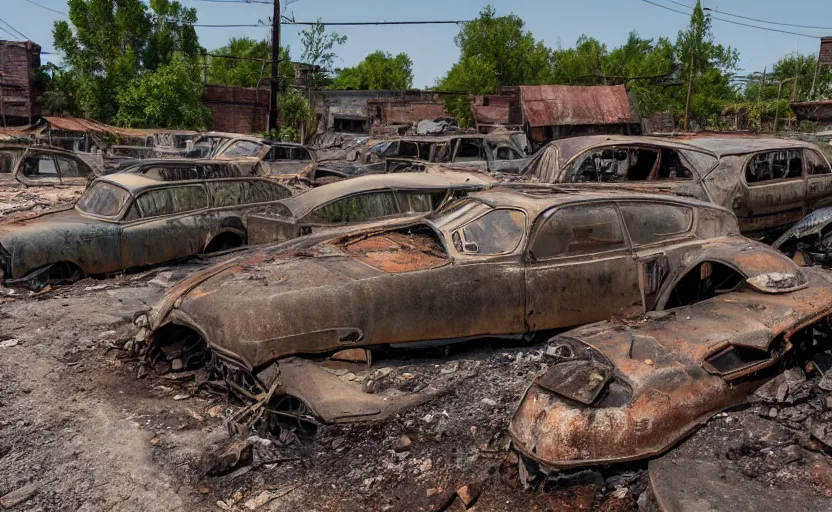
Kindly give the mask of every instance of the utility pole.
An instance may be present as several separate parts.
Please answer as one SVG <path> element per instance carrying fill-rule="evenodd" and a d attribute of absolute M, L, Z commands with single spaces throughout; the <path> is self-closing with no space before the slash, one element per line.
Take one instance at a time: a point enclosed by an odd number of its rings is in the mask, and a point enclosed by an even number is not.
<path fill-rule="evenodd" d="M 688 126 L 693 82 L 695 71 L 695 56 L 701 43 L 703 27 L 700 23 L 696 31 L 695 45 L 691 50 L 691 61 L 689 71 L 689 76 L 687 94 L 685 106 L 685 110 L 683 131 L 688 132 Z"/>
<path fill-rule="evenodd" d="M 280 35 L 280 26 L 281 22 L 280 7 L 280 0 L 274 0 L 274 6 L 272 26 L 271 76 L 270 85 L 270 102 L 268 125 L 269 132 L 278 129 L 278 107 L 279 75 Z"/>

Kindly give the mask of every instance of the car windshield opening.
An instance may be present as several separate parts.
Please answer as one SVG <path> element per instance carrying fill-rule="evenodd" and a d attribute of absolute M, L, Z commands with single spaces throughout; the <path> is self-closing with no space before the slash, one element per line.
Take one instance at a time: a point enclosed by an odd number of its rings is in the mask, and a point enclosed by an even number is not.
<path fill-rule="evenodd" d="M 91 214 L 108 217 L 114 217 L 121 211 L 123 207 L 130 199 L 130 193 L 119 187 L 106 183 L 96 183 L 87 190 L 79 199 L 76 205 L 81 211 Z"/>

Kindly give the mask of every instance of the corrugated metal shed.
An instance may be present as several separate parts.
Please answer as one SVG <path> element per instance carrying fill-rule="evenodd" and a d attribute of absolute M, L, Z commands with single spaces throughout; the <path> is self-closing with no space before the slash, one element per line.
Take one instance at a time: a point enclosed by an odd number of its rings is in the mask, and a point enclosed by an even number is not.
<path fill-rule="evenodd" d="M 184 133 L 197 133 L 186 130 L 152 129 L 138 129 L 126 128 L 108 125 L 100 122 L 84 118 L 49 116 L 43 116 L 43 120 L 47 123 L 48 128 L 61 131 L 85 133 L 110 133 L 130 137 L 142 137 L 157 134 Z"/>
<path fill-rule="evenodd" d="M 530 127 L 578 125 L 604 125 L 632 123 L 632 109 L 624 86 L 589 86 L 543 85 L 541 86 L 520 86 L 521 102 L 526 120 Z"/>

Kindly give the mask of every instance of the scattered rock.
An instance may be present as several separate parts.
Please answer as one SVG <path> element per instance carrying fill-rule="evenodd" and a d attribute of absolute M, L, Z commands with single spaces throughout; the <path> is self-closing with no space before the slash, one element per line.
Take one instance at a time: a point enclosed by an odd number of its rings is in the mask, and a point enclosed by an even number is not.
<path fill-rule="evenodd" d="M 245 502 L 244 506 L 250 510 L 254 510 L 265 505 L 271 501 L 276 497 L 274 494 L 269 491 L 263 491 L 257 496 Z"/>
<path fill-rule="evenodd" d="M 33 483 L 17 489 L 1 497 L 0 498 L 0 507 L 7 509 L 11 508 L 28 500 L 36 494 L 38 490 L 38 484 Z"/>
<path fill-rule="evenodd" d="M 330 357 L 334 360 L 352 362 L 367 363 L 369 360 L 368 355 L 368 351 L 364 349 L 356 348 L 354 349 L 348 349 L 337 352 Z"/>
<path fill-rule="evenodd" d="M 466 485 L 460 488 L 456 491 L 457 495 L 462 501 L 466 509 L 474 505 L 474 504 L 480 495 L 482 491 L 482 485 L 474 483 Z"/>
<path fill-rule="evenodd" d="M 495 400 L 488 398 L 483 398 L 481 401 L 482 403 L 491 407 L 493 407 L 497 405 L 497 403 Z"/>
<path fill-rule="evenodd" d="M 191 396 L 190 394 L 179 394 L 177 395 L 176 395 L 172 398 L 176 401 L 186 400 L 192 397 Z"/>
<path fill-rule="evenodd" d="M 393 450 L 398 453 L 408 451 L 411 449 L 412 443 L 411 439 L 408 436 L 404 435 L 397 440 L 393 446 Z"/>
<path fill-rule="evenodd" d="M 432 460 L 428 458 L 424 460 L 420 466 L 420 471 L 424 473 L 431 470 L 433 466 Z"/>
<path fill-rule="evenodd" d="M 616 489 L 611 493 L 611 497 L 618 499 L 623 499 L 627 497 L 629 493 L 629 489 L 626 487 L 620 487 Z"/>
<path fill-rule="evenodd" d="M 0 348 L 8 348 L 13 347 L 19 344 L 19 340 L 17 339 L 8 339 L 0 341 Z"/>

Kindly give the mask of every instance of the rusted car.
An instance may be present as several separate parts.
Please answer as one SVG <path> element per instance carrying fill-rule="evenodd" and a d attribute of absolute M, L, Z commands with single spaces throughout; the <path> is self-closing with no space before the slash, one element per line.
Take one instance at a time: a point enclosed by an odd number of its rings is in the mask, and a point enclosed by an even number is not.
<path fill-rule="evenodd" d="M 509 430 L 516 449 L 530 459 L 554 469 L 625 462 L 654 456 L 667 450 L 722 410 L 745 403 L 752 393 L 791 364 L 804 365 L 814 353 L 830 348 L 830 315 L 832 311 L 832 279 L 821 269 L 792 270 L 790 277 L 771 275 L 742 281 L 732 280 L 719 285 L 727 292 L 695 304 L 648 315 L 645 319 L 604 321 L 559 335 L 548 342 L 546 364 L 533 380 L 512 419 Z M 781 279 L 786 286 L 781 290 L 760 291 L 760 281 L 776 282 Z M 658 306 L 667 305 L 674 298 L 666 292 L 660 296 Z M 715 283 L 719 278 L 710 267 L 702 271 Z"/>
<path fill-rule="evenodd" d="M 425 215 L 433 211 L 448 200 L 493 186 L 497 181 L 483 173 L 450 172 L 422 173 L 409 172 L 402 173 L 364 176 L 314 188 L 308 191 L 279 201 L 262 214 L 253 214 L 248 217 L 248 240 L 251 245 L 284 241 L 305 235 L 345 225 L 371 222 L 393 217 Z"/>
<path fill-rule="evenodd" d="M 264 178 L 243 176 L 229 177 L 237 172 L 235 168 L 213 162 L 204 162 L 185 169 L 179 164 L 166 169 L 159 163 L 135 171 L 114 174 L 96 179 L 73 207 L 44 214 L 35 218 L 0 226 L 0 278 L 10 285 L 25 284 L 37 290 L 47 284 L 72 281 L 88 274 L 101 274 L 130 268 L 150 265 L 203 253 L 208 253 L 243 245 L 246 241 L 245 216 L 291 195 L 291 188 Z"/>
<path fill-rule="evenodd" d="M 314 156 L 310 150 L 301 144 L 277 142 L 261 138 L 245 136 L 239 136 L 228 140 L 216 149 L 211 158 L 219 161 L 236 162 L 243 168 L 254 168 L 275 178 L 288 180 L 301 178 L 310 181 L 314 181 L 315 177 L 316 164 Z"/>
<path fill-rule="evenodd" d="M 292 355 L 329 353 L 345 349 L 450 342 L 482 337 L 514 339 L 618 316 L 625 317 L 661 308 L 691 304 L 745 284 L 774 294 L 806 287 L 806 276 L 794 262 L 769 247 L 741 237 L 732 212 L 710 204 L 678 197 L 609 192 L 590 193 L 530 187 L 501 187 L 473 194 L 449 203 L 426 219 L 407 219 L 332 235 L 300 238 L 230 261 L 191 276 L 172 290 L 154 309 L 149 319 L 153 347 L 171 346 L 186 340 L 190 347 L 204 341 L 214 354 L 213 364 L 252 397 L 281 383 L 279 373 Z M 300 396 L 300 400 L 315 412 L 314 397 Z"/>
<path fill-rule="evenodd" d="M 90 158 L 85 158 L 73 152 L 51 147 L 2 144 L 0 148 L 0 182 L 17 182 L 27 186 L 58 185 L 85 185 L 89 180 L 101 175 L 104 171 L 103 166 L 97 164 Z"/>
<path fill-rule="evenodd" d="M 813 210 L 832 205 L 832 168 L 822 153 L 813 144 L 783 139 L 738 138 L 702 138 L 682 141 L 645 137 L 605 136 L 588 136 L 553 141 L 539 151 L 523 171 L 525 178 L 546 183 L 565 183 L 593 187 L 626 187 L 648 192 L 670 193 L 709 201 L 732 210 L 737 215 L 741 231 L 749 237 L 772 239 Z"/>

